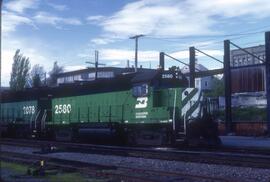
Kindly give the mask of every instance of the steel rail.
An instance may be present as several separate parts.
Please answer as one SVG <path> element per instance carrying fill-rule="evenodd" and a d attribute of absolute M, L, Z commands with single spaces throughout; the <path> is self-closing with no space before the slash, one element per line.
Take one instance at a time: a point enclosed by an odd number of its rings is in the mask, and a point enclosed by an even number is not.
<path fill-rule="evenodd" d="M 60 150 L 68 151 L 86 153 L 94 153 L 106 155 L 126 156 L 133 157 L 138 157 L 156 159 L 176 161 L 193 162 L 205 163 L 212 164 L 221 164 L 235 166 L 243 166 L 259 168 L 270 168 L 270 157 L 269 155 L 270 151 L 261 151 L 261 153 L 253 154 L 255 153 L 248 153 L 249 151 L 247 149 L 243 151 L 243 149 L 226 149 L 214 151 L 203 151 L 181 150 L 174 148 L 148 148 L 128 147 L 110 146 L 87 144 L 82 144 L 66 143 L 46 141 L 35 141 L 31 140 L 27 142 L 27 140 L 21 140 L 18 142 L 10 141 L 10 143 L 1 141 L 0 143 L 3 145 L 14 145 L 26 147 L 28 146 L 38 148 L 49 146 L 60 148 Z M 35 144 L 30 142 L 37 142 Z"/>
<path fill-rule="evenodd" d="M 115 166 L 108 166 L 98 165 L 90 163 L 84 162 L 80 162 L 69 160 L 61 159 L 61 160 L 46 156 L 33 155 L 22 153 L 13 152 L 9 153 L 5 152 L 1 156 L 1 160 L 11 162 L 17 163 L 21 163 L 32 166 L 33 163 L 37 163 L 41 160 L 45 160 L 45 170 L 49 167 L 53 167 L 59 170 L 72 170 L 80 172 L 90 175 L 93 177 L 106 177 L 119 179 L 123 180 L 134 181 L 154 181 L 152 182 L 160 181 L 161 178 L 169 178 L 167 177 L 173 178 L 180 179 L 178 178 L 185 179 L 194 179 L 214 181 L 237 182 L 237 180 L 230 178 L 220 177 L 216 177 L 205 175 L 194 174 L 183 172 L 178 172 L 150 169 L 144 169 L 133 167 L 128 167 L 119 165 Z"/>

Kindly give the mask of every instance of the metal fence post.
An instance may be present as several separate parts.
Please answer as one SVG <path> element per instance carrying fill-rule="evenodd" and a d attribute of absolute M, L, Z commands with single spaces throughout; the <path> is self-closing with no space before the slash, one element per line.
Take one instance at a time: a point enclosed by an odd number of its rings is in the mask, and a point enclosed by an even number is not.
<path fill-rule="evenodd" d="M 232 124 L 231 107 L 231 77 L 230 60 L 230 42 L 229 40 L 225 40 L 224 43 L 224 62 L 223 60 L 224 68 L 224 74 L 225 92 L 225 121 L 226 133 L 228 133 L 232 132 Z"/>
<path fill-rule="evenodd" d="M 267 105 L 267 133 L 270 134 L 270 32 L 265 32 L 265 61 L 266 77 L 266 89 Z"/>
<path fill-rule="evenodd" d="M 189 50 L 189 87 L 195 87 L 195 63 L 196 59 L 195 54 L 195 47 L 190 47 Z"/>
<path fill-rule="evenodd" d="M 160 52 L 159 59 L 159 65 L 162 70 L 166 69 L 165 68 L 165 56 L 164 52 Z"/>

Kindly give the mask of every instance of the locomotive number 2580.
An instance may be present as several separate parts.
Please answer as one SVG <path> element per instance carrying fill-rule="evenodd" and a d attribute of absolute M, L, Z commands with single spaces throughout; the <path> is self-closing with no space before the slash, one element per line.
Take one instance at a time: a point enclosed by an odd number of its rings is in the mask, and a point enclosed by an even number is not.
<path fill-rule="evenodd" d="M 64 114 L 72 112 L 71 111 L 71 105 L 69 104 L 62 104 L 64 105 L 61 104 L 59 105 L 55 105 L 55 114 L 59 114 L 63 113 Z"/>

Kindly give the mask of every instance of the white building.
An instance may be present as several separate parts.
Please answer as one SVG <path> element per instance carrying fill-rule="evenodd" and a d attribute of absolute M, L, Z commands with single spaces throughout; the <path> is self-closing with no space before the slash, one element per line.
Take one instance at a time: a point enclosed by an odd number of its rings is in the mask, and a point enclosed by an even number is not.
<path fill-rule="evenodd" d="M 195 78 L 195 87 L 200 89 L 204 91 L 211 90 L 212 88 L 213 76 L 206 76 L 208 77 Z M 195 66 L 195 71 L 198 72 L 198 70 L 203 71 L 207 71 L 208 69 L 202 65 L 196 63 Z M 189 68 L 188 66 L 184 66 L 181 70 L 182 74 L 189 73 Z"/>

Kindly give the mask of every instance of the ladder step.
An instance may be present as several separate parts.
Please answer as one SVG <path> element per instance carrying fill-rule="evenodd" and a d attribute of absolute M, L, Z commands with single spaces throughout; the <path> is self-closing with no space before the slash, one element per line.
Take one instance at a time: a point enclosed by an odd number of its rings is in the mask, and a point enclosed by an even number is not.
<path fill-rule="evenodd" d="M 174 141 L 178 142 L 182 142 L 186 140 L 183 138 L 178 138 Z"/>
<path fill-rule="evenodd" d="M 175 135 L 180 136 L 186 136 L 186 133 L 182 132 L 179 132 Z"/>
<path fill-rule="evenodd" d="M 182 145 L 186 142 L 184 138 L 179 138 L 175 140 L 175 143 L 178 145 Z"/>

